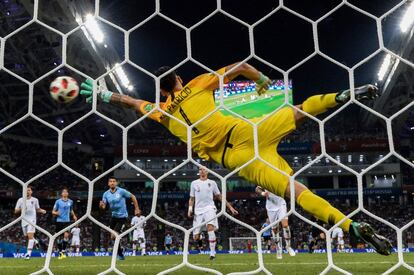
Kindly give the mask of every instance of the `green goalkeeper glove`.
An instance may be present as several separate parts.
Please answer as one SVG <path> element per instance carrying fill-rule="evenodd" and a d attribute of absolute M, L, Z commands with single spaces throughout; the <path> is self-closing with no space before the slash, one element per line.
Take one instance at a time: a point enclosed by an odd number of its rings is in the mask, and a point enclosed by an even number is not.
<path fill-rule="evenodd" d="M 91 103 L 92 101 L 93 95 L 92 97 L 93 91 L 93 81 L 90 79 L 86 79 L 81 85 L 82 90 L 80 92 L 81 95 L 85 95 L 86 97 L 86 101 L 87 103 Z M 103 102 L 108 103 L 109 103 L 112 96 L 113 92 L 106 90 L 102 90 L 101 92 L 98 88 L 97 94 L 98 92 L 98 98 L 100 98 Z"/>
<path fill-rule="evenodd" d="M 262 73 L 260 73 L 260 78 L 255 82 L 256 84 L 256 90 L 259 96 L 263 94 L 268 90 L 270 85 L 271 85 L 271 80 L 266 76 Z"/>

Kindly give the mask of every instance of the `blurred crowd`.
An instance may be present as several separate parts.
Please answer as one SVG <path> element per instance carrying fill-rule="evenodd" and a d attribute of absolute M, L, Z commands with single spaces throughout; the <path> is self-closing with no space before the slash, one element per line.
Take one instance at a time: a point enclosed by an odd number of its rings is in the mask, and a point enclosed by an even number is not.
<path fill-rule="evenodd" d="M 403 226 L 414 219 L 414 206 L 413 202 L 401 204 L 397 199 L 375 199 L 365 206 L 368 211 L 384 219 L 398 227 Z M 183 247 L 184 237 L 183 231 L 165 224 L 152 216 L 146 223 L 145 230 L 147 247 L 148 251 L 156 251 L 165 250 L 164 237 L 168 232 L 173 238 L 173 250 L 181 251 Z M 258 198 L 253 199 L 237 200 L 230 201 L 239 212 L 235 218 L 259 230 L 266 219 L 265 200 Z M 80 224 L 82 245 L 82 251 L 109 251 L 113 248 L 109 233 L 93 224 L 91 220 L 87 219 Z M 159 217 L 171 223 L 187 228 L 192 228 L 192 220 L 187 217 L 187 200 L 162 200 L 157 204 L 156 212 Z M 218 244 L 221 249 L 229 249 L 229 237 L 255 237 L 253 232 L 223 215 L 219 219 L 219 229 L 217 233 Z M 291 214 L 289 221 L 292 234 L 292 247 L 296 249 L 308 249 L 312 226 L 296 216 Z M 0 242 L 14 244 L 17 251 L 24 248 L 26 244 L 22 235 L 20 222 L 0 233 Z M 352 217 L 355 220 L 369 222 L 383 235 L 390 239 L 394 246 L 397 246 L 396 233 L 392 228 L 365 214 L 359 213 Z M 40 200 L 41 207 L 49 210 L 47 215 L 38 215 L 38 225 L 50 232 L 54 233 L 53 219 L 51 213 L 52 204 L 50 200 Z M 12 213 L 14 201 L 7 204 L 1 204 L 0 215 L 4 218 L 1 226 L 13 221 L 16 217 Z M 331 203 L 344 212 L 349 213 L 357 208 L 355 201 L 337 199 Z M 414 247 L 414 225 L 403 232 L 403 247 Z M 102 213 L 96 208 L 98 201 L 94 201 L 94 205 L 92 209 L 92 216 L 105 225 L 109 224 L 109 213 Z M 143 216 L 150 212 L 152 200 L 140 200 L 139 202 L 143 211 Z M 86 209 L 86 203 L 79 202 L 75 204 L 75 211 L 80 216 L 84 214 Z M 345 241 L 346 247 L 363 248 L 363 244 L 350 242 L 349 235 L 345 233 Z M 126 248 L 130 249 L 132 245 L 132 234 L 125 236 L 122 242 Z M 38 231 L 37 238 L 48 244 L 48 238 Z M 320 240 L 316 245 L 322 249 L 326 247 L 324 240 Z M 312 219 L 299 208 L 296 212 L 309 219 Z M 190 249 L 194 249 L 198 246 L 190 238 Z M 99 233 L 99 243 L 94 242 L 93 235 Z M 208 249 L 208 243 L 204 242 L 205 248 Z M 220 202 L 215 203 L 220 210 Z M 330 226 L 323 225 L 327 230 Z"/>

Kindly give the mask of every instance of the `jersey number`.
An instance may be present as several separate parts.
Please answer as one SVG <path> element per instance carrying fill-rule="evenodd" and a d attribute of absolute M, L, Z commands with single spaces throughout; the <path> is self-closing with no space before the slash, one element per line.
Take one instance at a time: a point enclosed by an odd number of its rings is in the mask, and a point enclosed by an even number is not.
<path fill-rule="evenodd" d="M 188 117 L 182 108 L 180 106 L 180 110 L 179 108 L 180 113 L 188 125 L 191 126 L 192 124 Z M 195 134 L 199 134 L 199 130 L 195 127 L 193 127 L 193 130 Z"/>

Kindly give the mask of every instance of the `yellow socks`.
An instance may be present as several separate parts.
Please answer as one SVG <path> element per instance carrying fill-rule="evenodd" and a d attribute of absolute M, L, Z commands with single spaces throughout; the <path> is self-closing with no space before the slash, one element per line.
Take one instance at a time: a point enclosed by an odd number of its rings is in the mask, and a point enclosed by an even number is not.
<path fill-rule="evenodd" d="M 341 220 L 346 216 L 328 202 L 322 198 L 316 195 L 309 190 L 306 190 L 301 193 L 297 199 L 297 203 L 307 212 L 325 223 L 331 225 L 335 224 Z M 346 232 L 348 232 L 352 221 L 351 219 L 347 219 L 339 226 Z"/>
<path fill-rule="evenodd" d="M 335 99 L 337 94 L 338 93 L 329 93 L 331 94 L 327 94 L 311 96 L 302 103 L 302 110 L 314 116 L 325 112 L 329 109 L 334 107 L 338 105 L 338 104 Z"/>

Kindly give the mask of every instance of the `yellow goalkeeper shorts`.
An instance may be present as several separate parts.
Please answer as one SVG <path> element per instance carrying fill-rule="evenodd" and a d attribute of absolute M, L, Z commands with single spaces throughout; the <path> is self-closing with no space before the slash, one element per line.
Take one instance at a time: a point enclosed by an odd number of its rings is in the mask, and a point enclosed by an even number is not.
<path fill-rule="evenodd" d="M 281 139 L 291 132 L 296 129 L 296 125 L 294 115 L 294 110 L 290 107 L 284 107 L 257 125 L 259 156 L 264 160 L 279 170 L 284 172 L 288 175 L 292 175 L 293 171 L 289 165 L 277 152 L 277 147 Z M 255 157 L 254 148 L 253 126 L 241 119 L 227 135 L 225 141 L 219 146 L 217 150 L 208 152 L 208 153 L 213 160 L 232 170 L 237 169 Z M 261 160 L 254 160 L 253 162 L 244 167 L 239 171 L 239 175 L 249 181 L 264 188 L 269 191 L 279 196 L 284 197 L 286 189 L 289 183 L 289 177 L 279 172 Z M 258 119 L 251 119 L 256 123 L 260 121 L 259 117 Z"/>

